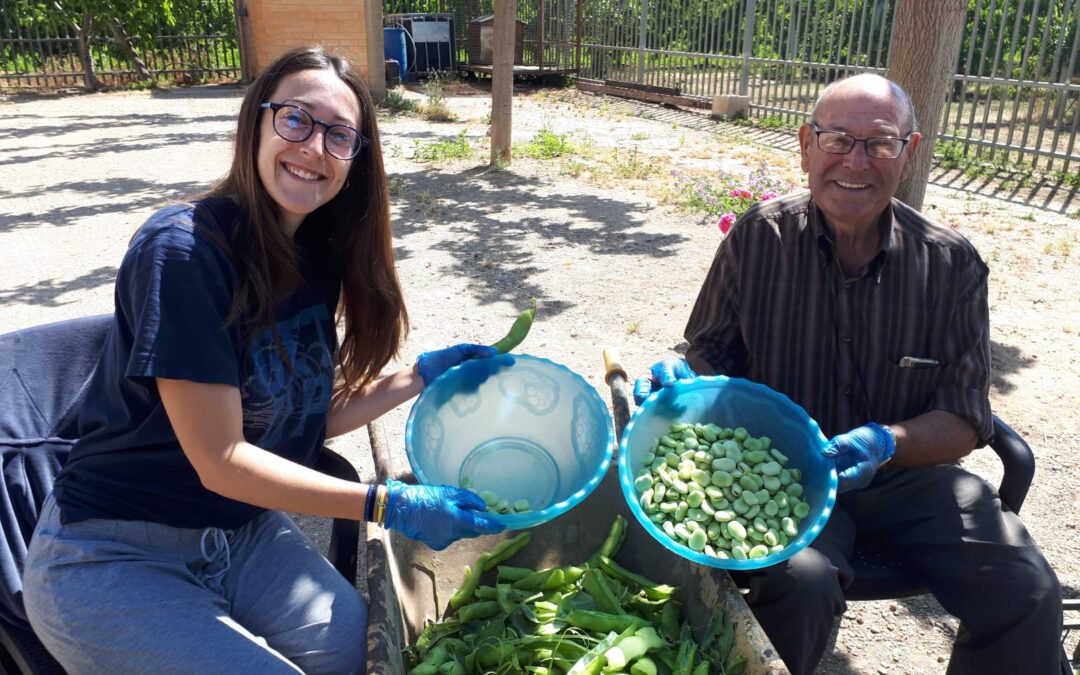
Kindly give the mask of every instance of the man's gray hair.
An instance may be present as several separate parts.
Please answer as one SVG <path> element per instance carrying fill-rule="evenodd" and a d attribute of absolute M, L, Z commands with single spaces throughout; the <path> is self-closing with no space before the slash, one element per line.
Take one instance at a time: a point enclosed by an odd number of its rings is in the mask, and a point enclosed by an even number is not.
<path fill-rule="evenodd" d="M 909 134 L 918 130 L 917 120 L 913 103 L 908 93 L 898 84 L 886 78 L 870 73 L 862 73 L 833 81 L 820 92 L 814 104 L 812 118 L 816 117 L 816 111 L 823 101 L 833 91 L 848 80 L 861 75 L 872 75 L 885 81 L 888 85 L 893 97 L 900 101 L 906 111 L 910 126 Z"/>

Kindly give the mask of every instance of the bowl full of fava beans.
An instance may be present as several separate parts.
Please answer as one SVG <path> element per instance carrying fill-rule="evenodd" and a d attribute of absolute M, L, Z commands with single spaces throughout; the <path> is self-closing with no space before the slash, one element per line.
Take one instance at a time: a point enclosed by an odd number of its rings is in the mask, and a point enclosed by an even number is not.
<path fill-rule="evenodd" d="M 754 570 L 782 562 L 810 544 L 821 531 L 833 510 L 837 494 L 837 476 L 833 462 L 820 454 L 827 442 L 814 419 L 786 396 L 766 386 L 745 379 L 720 376 L 705 376 L 678 382 L 651 395 L 633 414 L 623 433 L 618 456 L 620 485 L 632 513 L 648 533 L 673 552 L 699 564 L 731 570 Z"/>

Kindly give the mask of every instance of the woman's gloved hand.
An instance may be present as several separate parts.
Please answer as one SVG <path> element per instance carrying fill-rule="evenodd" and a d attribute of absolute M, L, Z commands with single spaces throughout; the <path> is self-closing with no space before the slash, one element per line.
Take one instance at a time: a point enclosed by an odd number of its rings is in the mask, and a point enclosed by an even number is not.
<path fill-rule="evenodd" d="M 493 346 L 465 343 L 434 351 L 424 352 L 417 358 L 417 368 L 425 387 L 447 370 L 456 365 L 472 358 L 484 358 L 496 355 L 497 351 Z"/>
<path fill-rule="evenodd" d="M 870 423 L 832 438 L 821 452 L 824 456 L 835 460 L 839 480 L 838 491 L 843 492 L 868 486 L 880 466 L 892 458 L 895 452 L 895 439 L 892 433 L 884 427 L 876 423 Z"/>
<path fill-rule="evenodd" d="M 450 486 L 409 485 L 390 479 L 387 483 L 388 498 L 383 526 L 401 531 L 406 536 L 422 542 L 435 551 L 442 550 L 458 539 L 501 532 L 505 526 L 486 513 L 486 504 L 480 496 L 468 490 Z"/>
<path fill-rule="evenodd" d="M 659 361 L 651 366 L 649 375 L 638 378 L 634 385 L 634 396 L 635 402 L 638 406 L 651 394 L 665 387 L 670 386 L 680 379 L 691 379 L 697 377 L 697 373 L 692 370 L 685 359 L 679 358 L 670 358 Z"/>

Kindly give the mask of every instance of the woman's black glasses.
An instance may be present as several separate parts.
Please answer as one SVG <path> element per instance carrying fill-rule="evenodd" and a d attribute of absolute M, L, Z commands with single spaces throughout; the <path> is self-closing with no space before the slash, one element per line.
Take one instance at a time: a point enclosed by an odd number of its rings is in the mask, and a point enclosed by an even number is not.
<path fill-rule="evenodd" d="M 356 129 L 345 124 L 331 124 L 315 119 L 306 111 L 296 105 L 268 102 L 264 102 L 259 107 L 274 111 L 273 128 L 280 137 L 291 142 L 303 142 L 311 136 L 316 126 L 324 127 L 323 145 L 327 153 L 336 158 L 343 160 L 351 160 L 371 141 Z"/>

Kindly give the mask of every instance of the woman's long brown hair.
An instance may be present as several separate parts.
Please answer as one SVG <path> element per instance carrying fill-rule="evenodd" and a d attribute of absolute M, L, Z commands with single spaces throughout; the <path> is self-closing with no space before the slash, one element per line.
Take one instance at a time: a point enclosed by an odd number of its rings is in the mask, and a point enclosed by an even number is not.
<path fill-rule="evenodd" d="M 245 334 L 260 328 L 273 328 L 274 306 L 294 291 L 300 281 L 294 245 L 281 224 L 280 211 L 260 181 L 257 169 L 261 114 L 273 114 L 260 108 L 284 77 L 303 70 L 332 70 L 356 95 L 360 109 L 360 130 L 372 142 L 353 160 L 345 185 L 333 199 L 305 217 L 303 227 L 326 239 L 324 249 L 342 280 L 337 320 L 344 327 L 339 350 L 340 386 L 357 389 L 373 381 L 397 353 L 408 332 L 408 317 L 395 267 L 388 193 L 373 101 L 366 84 L 346 60 L 314 46 L 290 50 L 278 58 L 250 85 L 240 108 L 232 165 L 227 175 L 206 195 L 228 197 L 239 204 L 240 214 L 235 232 L 228 243 L 229 252 L 240 273 L 228 321 L 244 321 Z"/>

